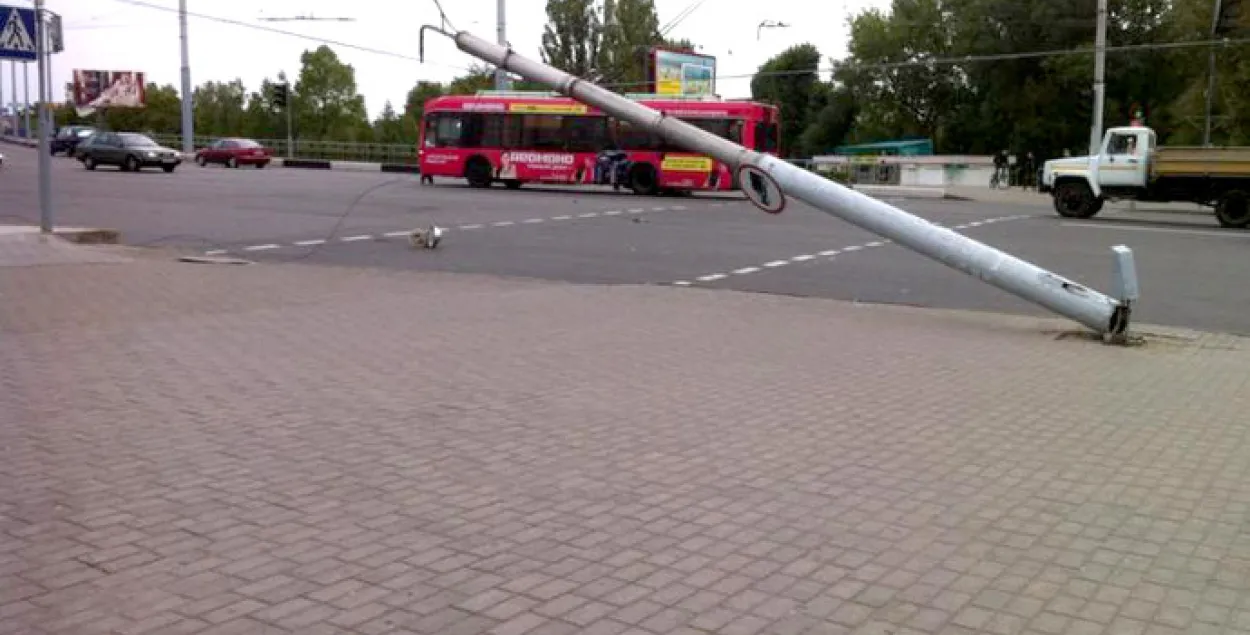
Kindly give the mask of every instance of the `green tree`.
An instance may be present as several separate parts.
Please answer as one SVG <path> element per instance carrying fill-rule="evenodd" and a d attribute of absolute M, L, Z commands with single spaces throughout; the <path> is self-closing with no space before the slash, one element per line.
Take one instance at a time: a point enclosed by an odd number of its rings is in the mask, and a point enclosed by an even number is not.
<path fill-rule="evenodd" d="M 859 105 L 852 90 L 844 85 L 823 84 L 814 93 L 811 108 L 811 120 L 800 136 L 798 147 L 802 155 L 809 156 L 831 153 L 834 148 L 843 143 L 853 127 L 859 111 Z"/>
<path fill-rule="evenodd" d="M 243 120 L 246 104 L 247 93 L 241 81 L 237 79 L 227 83 L 221 83 L 210 81 L 194 89 L 192 94 L 194 131 L 197 136 L 215 137 L 241 134 L 244 124 Z"/>
<path fill-rule="evenodd" d="M 397 144 L 411 140 L 406 138 L 404 120 L 397 114 L 390 101 L 387 101 L 379 117 L 373 124 L 373 138 L 376 143 Z"/>
<path fill-rule="evenodd" d="M 593 0 L 547 0 L 546 10 L 548 21 L 542 37 L 541 55 L 544 62 L 576 76 L 596 79 L 600 61 L 602 31 L 600 19 Z"/>
<path fill-rule="evenodd" d="M 810 44 L 801 44 L 789 48 L 763 64 L 751 83 L 752 99 L 777 104 L 780 110 L 782 151 L 788 155 L 798 154 L 799 137 L 811 122 L 813 92 L 820 83 L 818 68 L 821 57 L 816 47 Z"/>
<path fill-rule="evenodd" d="M 363 96 L 358 95 L 354 71 L 351 65 L 342 63 L 330 47 L 323 45 L 312 51 L 305 51 L 301 56 L 301 71 L 293 89 L 294 112 L 298 123 L 297 136 L 302 139 L 353 141 L 365 140 L 369 135 L 369 128 Z"/>
<path fill-rule="evenodd" d="M 605 14 L 611 10 L 611 15 L 604 18 L 605 23 L 599 59 L 600 75 L 603 81 L 624 92 L 644 92 L 647 85 L 647 52 L 651 46 L 666 43 L 659 31 L 659 20 L 654 0 L 618 0 L 605 4 Z"/>

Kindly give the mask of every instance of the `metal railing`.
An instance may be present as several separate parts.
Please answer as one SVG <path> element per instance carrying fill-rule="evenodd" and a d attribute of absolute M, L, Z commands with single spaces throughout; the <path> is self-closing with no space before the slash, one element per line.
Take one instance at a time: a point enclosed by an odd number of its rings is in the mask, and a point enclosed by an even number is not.
<path fill-rule="evenodd" d="M 301 159 L 340 161 L 350 161 L 415 165 L 417 161 L 416 144 L 386 144 L 304 140 L 296 139 L 289 156 L 287 150 L 287 141 L 283 139 L 254 139 L 259 143 L 273 150 L 275 157 L 291 157 Z M 181 148 L 182 135 L 172 134 L 153 134 L 148 135 L 159 143 L 171 148 Z M 221 137 L 194 136 L 192 145 L 198 149 L 206 146 Z"/>

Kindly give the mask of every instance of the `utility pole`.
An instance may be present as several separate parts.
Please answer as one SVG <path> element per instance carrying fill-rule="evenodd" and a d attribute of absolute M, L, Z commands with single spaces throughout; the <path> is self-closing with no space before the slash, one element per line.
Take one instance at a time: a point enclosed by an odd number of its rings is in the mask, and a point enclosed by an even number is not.
<path fill-rule="evenodd" d="M 1103 129 L 1103 121 L 1105 105 L 1105 73 L 1106 39 L 1108 4 L 1107 0 L 1098 0 L 1097 26 L 1095 60 L 1093 116 L 1090 137 L 1089 155 L 1093 156 L 1097 154 L 1101 145 Z"/>
<path fill-rule="evenodd" d="M 506 29 L 506 0 L 497 0 L 497 43 L 502 46 L 507 46 Z M 496 90 L 509 90 L 511 86 L 507 70 L 502 68 L 497 68 L 495 74 L 495 86 Z"/>
<path fill-rule="evenodd" d="M 40 226 L 42 234 L 51 234 L 53 226 L 50 179 L 51 175 L 50 134 L 51 119 L 50 100 L 44 96 L 50 93 L 50 76 L 47 72 L 50 62 L 49 44 L 44 23 L 44 0 L 34 0 L 36 30 L 35 39 L 39 81 L 38 170 L 40 209 Z"/>
<path fill-rule="evenodd" d="M 184 157 L 194 154 L 194 138 L 192 110 L 192 91 L 189 61 L 189 54 L 187 18 L 187 0 L 179 0 L 179 18 L 181 49 L 181 120 L 182 150 Z"/>
<path fill-rule="evenodd" d="M 1208 62 L 1208 80 L 1204 100 L 1204 121 L 1203 146 L 1208 148 L 1211 144 L 1211 125 L 1216 69 L 1216 51 L 1213 46 L 1209 49 Z M 1219 27 L 1219 23 L 1222 11 L 1222 0 L 1214 0 L 1211 27 L 1211 39 L 1215 39 Z"/>

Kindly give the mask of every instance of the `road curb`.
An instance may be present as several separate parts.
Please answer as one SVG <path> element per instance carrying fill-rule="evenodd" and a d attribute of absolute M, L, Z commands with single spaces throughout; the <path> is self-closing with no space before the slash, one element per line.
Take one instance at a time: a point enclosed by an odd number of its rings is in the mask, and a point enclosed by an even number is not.
<path fill-rule="evenodd" d="M 297 159 L 275 158 L 275 163 L 283 168 L 371 172 L 420 174 L 420 166 L 409 164 L 379 163 L 348 161 L 335 161 L 312 159 Z"/>
<path fill-rule="evenodd" d="M 76 244 L 91 245 L 117 245 L 120 241 L 120 232 L 114 229 L 94 228 L 76 228 L 60 230 L 54 229 L 53 234 Z"/>
<path fill-rule="evenodd" d="M 853 189 L 867 195 L 877 197 L 881 196 L 903 198 L 932 199 L 943 199 L 948 197 L 945 188 L 927 187 L 889 186 L 853 185 Z"/>

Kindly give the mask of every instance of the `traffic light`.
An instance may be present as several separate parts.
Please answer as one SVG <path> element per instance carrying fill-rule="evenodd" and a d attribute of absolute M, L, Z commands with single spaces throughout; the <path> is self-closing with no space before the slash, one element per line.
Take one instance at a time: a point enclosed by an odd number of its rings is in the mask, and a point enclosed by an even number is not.
<path fill-rule="evenodd" d="M 288 104 L 289 94 L 289 85 L 285 83 L 273 85 L 272 94 L 272 103 L 279 108 L 286 108 Z"/>
<path fill-rule="evenodd" d="M 1232 32 L 1241 30 L 1245 24 L 1242 14 L 1242 0 L 1221 0 L 1219 3 L 1219 12 L 1214 31 L 1215 35 L 1220 36 L 1224 36 Z"/>

